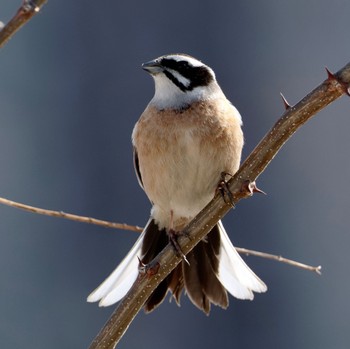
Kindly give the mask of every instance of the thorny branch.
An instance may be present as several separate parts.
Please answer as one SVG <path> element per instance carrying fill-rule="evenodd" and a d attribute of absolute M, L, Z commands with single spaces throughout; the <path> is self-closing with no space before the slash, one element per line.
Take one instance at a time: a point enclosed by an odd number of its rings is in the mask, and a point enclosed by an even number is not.
<path fill-rule="evenodd" d="M 40 11 L 41 7 L 48 1 L 46 0 L 23 0 L 21 7 L 17 11 L 13 18 L 1 29 L 0 27 L 0 48 L 2 48 L 17 31 L 25 24 L 36 14 Z"/>
<path fill-rule="evenodd" d="M 229 188 L 232 193 L 235 204 L 243 198 L 250 197 L 255 190 L 255 181 L 272 160 L 282 146 L 296 131 L 301 126 L 322 109 L 345 93 L 349 95 L 350 71 L 350 62 L 336 74 L 331 73 L 327 70 L 328 78 L 318 87 L 292 108 L 282 95 L 286 110 L 285 112 L 275 125 L 254 150 L 242 165 L 239 170 L 229 182 Z M 153 275 L 141 273 L 133 286 L 91 344 L 90 349 L 114 348 L 121 338 L 145 301 L 157 286 L 175 267 L 182 260 L 174 255 L 172 249 L 169 245 L 154 259 L 159 266 L 157 273 Z M 230 209 L 230 205 L 223 203 L 222 198 L 217 194 L 212 201 L 205 207 L 185 229 L 191 239 L 184 236 L 179 242 L 180 246 L 184 253 L 188 253 Z M 0 28 L 0 48 L 4 46 L 13 35 L 38 12 L 47 0 L 23 0 L 22 5 L 12 19 L 4 26 Z M 27 210 L 32 212 L 70 219 L 77 221 L 127 229 L 125 225 L 98 220 L 88 217 L 82 217 L 62 212 L 34 208 L 5 199 L 1 199 L 1 203 Z M 293 264 L 298 262 L 288 260 L 280 256 L 276 256 L 240 248 L 240 252 L 252 254 Z M 316 272 L 320 273 L 320 267 L 309 267 Z M 131 231 L 141 229 L 137 227 Z"/>
<path fill-rule="evenodd" d="M 294 106 L 285 103 L 286 111 L 248 157 L 234 176 L 228 183 L 232 196 L 235 205 L 242 199 L 251 196 L 256 188 L 255 181 L 265 169 L 288 139 L 305 123 L 321 110 L 344 94 L 349 94 L 350 80 L 350 62 L 335 74 L 329 72 L 326 80 Z M 171 245 L 168 245 L 154 260 L 151 264 L 159 266 L 156 273 L 140 273 L 135 283 L 113 313 L 110 318 L 90 345 L 89 349 L 113 349 L 120 340 L 137 314 L 141 310 L 144 303 L 159 284 L 181 261 L 174 253 Z M 179 239 L 179 244 L 185 255 L 194 247 L 231 208 L 231 205 L 225 203 L 219 193 L 189 224 L 185 229 L 186 234 Z"/>

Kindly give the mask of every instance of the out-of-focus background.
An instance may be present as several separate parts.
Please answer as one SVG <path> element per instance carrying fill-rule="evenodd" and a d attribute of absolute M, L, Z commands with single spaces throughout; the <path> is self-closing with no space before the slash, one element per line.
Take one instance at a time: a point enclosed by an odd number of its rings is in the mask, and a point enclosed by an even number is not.
<path fill-rule="evenodd" d="M 36 206 L 142 226 L 148 219 L 150 204 L 138 184 L 133 171 L 130 136 L 134 124 L 153 94 L 153 80 L 139 68 L 142 63 L 165 53 L 184 52 L 199 58 L 213 68 L 226 95 L 239 109 L 243 117 L 246 143 L 245 158 L 284 110 L 280 92 L 293 104 L 326 78 L 325 66 L 334 71 L 345 65 L 350 59 L 349 30 L 350 2 L 337 0 L 255 1 L 120 1 L 104 2 L 79 0 L 67 2 L 49 0 L 40 13 L 0 51 L 0 196 Z M 235 245 L 282 255 L 305 263 L 323 266 L 322 276 L 264 259 L 247 256 L 246 261 L 267 284 L 270 291 L 256 297 L 253 302 L 231 299 L 228 311 L 214 308 L 207 318 L 184 297 L 180 308 L 166 300 L 154 313 L 138 315 L 120 344 L 119 348 L 283 348 L 348 348 L 350 342 L 349 319 L 350 214 L 349 210 L 350 144 L 350 98 L 343 97 L 319 114 L 293 137 L 259 179 L 258 185 L 269 194 L 243 201 L 223 220 Z M 10 349 L 25 348 L 87 348 L 115 307 L 103 309 L 85 302 L 86 296 L 109 274 L 128 251 L 137 237 L 137 233 L 111 230 L 24 212 L 0 205 L 0 347 Z M 15 12 L 21 1 L 1 0 L 0 19 L 5 23 Z"/>

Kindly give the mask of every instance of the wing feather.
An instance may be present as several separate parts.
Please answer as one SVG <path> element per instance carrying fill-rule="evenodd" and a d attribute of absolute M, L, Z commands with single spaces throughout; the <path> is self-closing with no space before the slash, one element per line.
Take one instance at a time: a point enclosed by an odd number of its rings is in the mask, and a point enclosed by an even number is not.
<path fill-rule="evenodd" d="M 134 146 L 133 151 L 133 160 L 135 173 L 138 180 L 139 184 L 144 191 L 144 189 L 142 179 L 141 173 L 139 165 L 139 160 L 136 148 Z"/>

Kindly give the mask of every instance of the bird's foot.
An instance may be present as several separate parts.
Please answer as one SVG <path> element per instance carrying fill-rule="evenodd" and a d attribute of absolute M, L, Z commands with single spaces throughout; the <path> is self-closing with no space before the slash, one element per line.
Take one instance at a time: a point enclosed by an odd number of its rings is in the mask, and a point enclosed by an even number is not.
<path fill-rule="evenodd" d="M 221 179 L 217 187 L 217 192 L 221 192 L 220 193 L 225 203 L 229 205 L 233 208 L 235 208 L 234 197 L 232 193 L 229 188 L 228 184 L 227 177 L 231 177 L 234 176 L 226 172 L 221 172 Z"/>
<path fill-rule="evenodd" d="M 168 234 L 170 243 L 171 243 L 174 249 L 177 256 L 182 258 L 188 265 L 189 263 L 178 242 L 178 238 L 183 235 L 189 236 L 184 232 L 182 231 L 178 232 L 173 229 L 169 229 Z"/>

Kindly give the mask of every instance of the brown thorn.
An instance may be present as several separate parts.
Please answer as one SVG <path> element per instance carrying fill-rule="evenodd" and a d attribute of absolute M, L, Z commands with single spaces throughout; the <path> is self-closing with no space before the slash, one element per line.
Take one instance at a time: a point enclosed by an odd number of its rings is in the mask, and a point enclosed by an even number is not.
<path fill-rule="evenodd" d="M 255 186 L 253 189 L 254 194 L 255 193 L 259 193 L 262 194 L 267 195 L 265 191 L 264 193 L 264 191 L 260 189 Z"/>
<path fill-rule="evenodd" d="M 266 193 L 260 189 L 258 187 L 257 189 L 256 182 L 254 181 L 247 180 L 243 182 L 241 188 L 241 192 L 245 192 L 246 193 L 250 196 L 254 194 L 252 193 L 258 193 L 266 195 Z"/>
<path fill-rule="evenodd" d="M 287 110 L 291 108 L 291 106 L 286 99 L 282 93 L 280 91 L 280 97 L 281 95 L 284 104 L 285 110 Z"/>
<path fill-rule="evenodd" d="M 138 267 L 138 269 L 141 274 L 145 274 L 146 272 L 146 267 L 147 265 L 143 263 L 141 259 L 137 256 L 139 262 Z"/>
<path fill-rule="evenodd" d="M 335 81 L 339 83 L 343 88 L 344 92 L 350 97 L 350 86 L 338 78 L 337 75 L 333 74 L 327 67 L 325 67 L 327 74 L 327 79 L 330 81 Z"/>
<path fill-rule="evenodd" d="M 143 263 L 139 257 L 137 257 L 139 262 L 139 267 L 138 265 L 139 272 L 140 274 L 150 276 L 156 275 L 158 271 L 160 267 L 160 266 L 159 262 L 155 261 L 153 261 L 147 264 Z"/>
<path fill-rule="evenodd" d="M 336 76 L 326 67 L 325 67 L 327 74 L 327 79 L 330 80 L 337 80 Z"/>
<path fill-rule="evenodd" d="M 345 92 L 349 97 L 350 95 L 350 87 L 342 81 L 333 73 L 326 67 L 325 67 L 327 74 L 327 79 L 330 81 L 335 81 L 339 83 L 343 88 Z"/>

